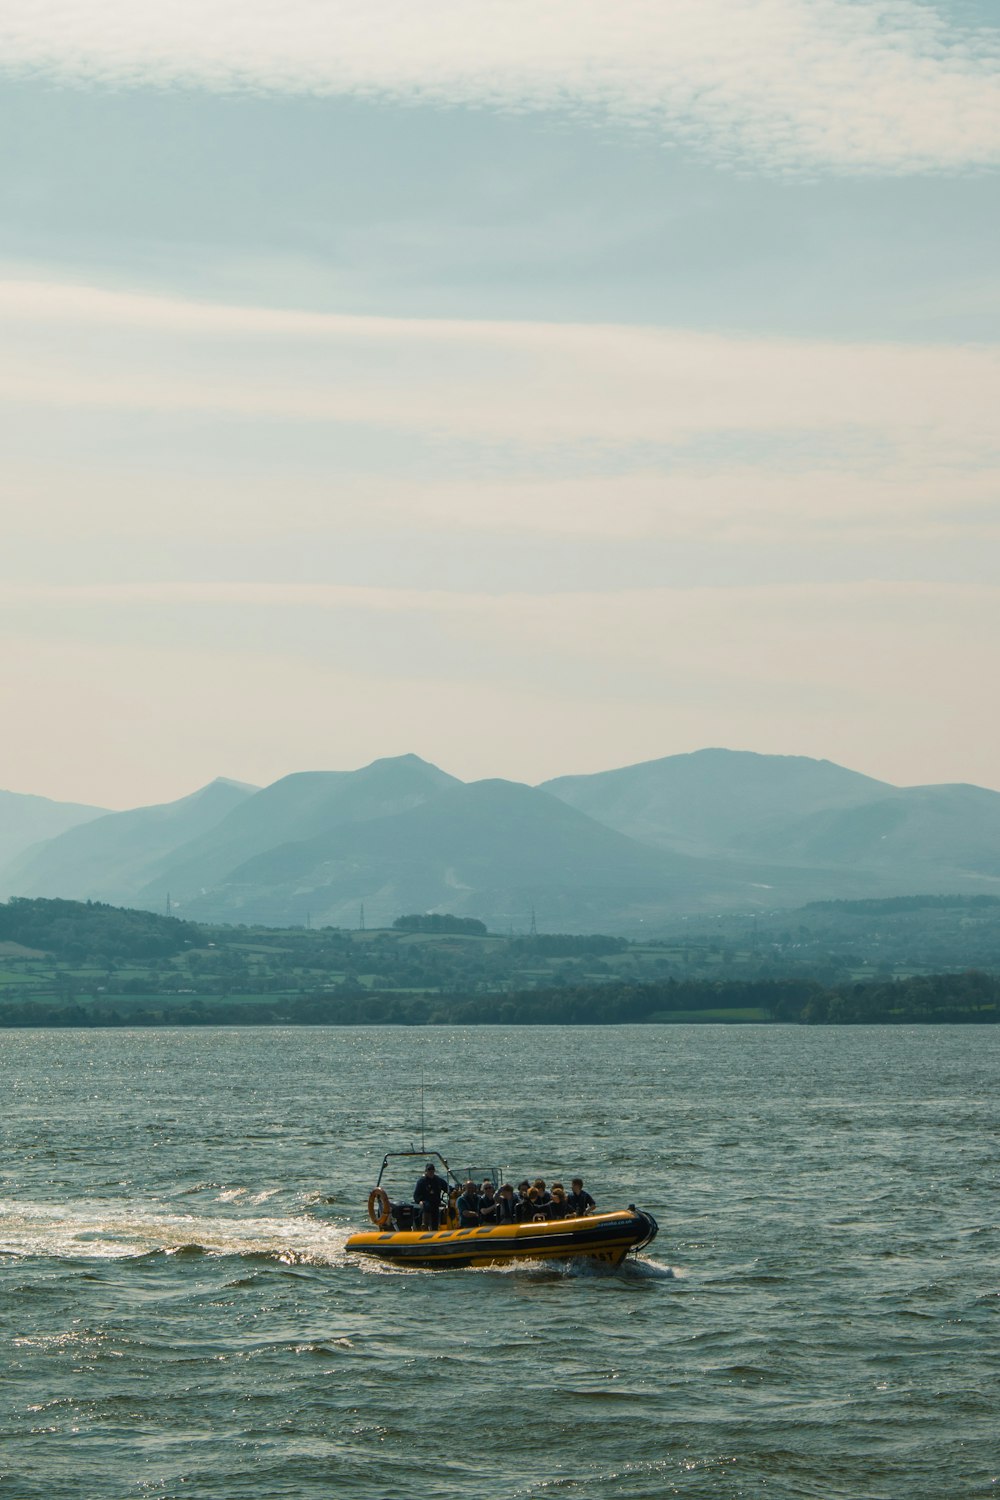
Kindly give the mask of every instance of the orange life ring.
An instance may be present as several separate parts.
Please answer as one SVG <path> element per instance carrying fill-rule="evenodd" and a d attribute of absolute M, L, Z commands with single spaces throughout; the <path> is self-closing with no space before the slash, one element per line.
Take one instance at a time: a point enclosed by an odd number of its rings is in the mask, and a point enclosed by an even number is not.
<path fill-rule="evenodd" d="M 383 1188 L 377 1187 L 370 1193 L 368 1201 L 368 1212 L 371 1220 L 379 1229 L 384 1229 L 391 1219 L 391 1203 L 387 1193 Z"/>

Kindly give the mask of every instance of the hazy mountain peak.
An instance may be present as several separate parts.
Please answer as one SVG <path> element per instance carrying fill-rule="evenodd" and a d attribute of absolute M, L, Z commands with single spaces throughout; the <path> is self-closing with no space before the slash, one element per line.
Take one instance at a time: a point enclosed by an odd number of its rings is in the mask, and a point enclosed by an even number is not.
<path fill-rule="evenodd" d="M 218 825 L 176 850 L 170 861 L 164 861 L 141 892 L 142 898 L 155 903 L 169 890 L 174 899 L 183 900 L 223 880 L 245 863 L 285 845 L 327 834 L 347 824 L 372 822 L 413 807 L 461 783 L 437 767 L 415 755 L 380 758 L 354 771 L 316 771 L 291 773 L 257 792 L 231 811 Z"/>
<path fill-rule="evenodd" d="M 630 836 L 688 852 L 713 855 L 739 847 L 751 831 L 779 820 L 804 815 L 822 808 L 853 805 L 889 795 L 896 789 L 828 761 L 801 756 L 779 756 L 713 747 L 589 775 L 562 777 L 542 784 L 544 790 Z"/>
<path fill-rule="evenodd" d="M 402 755 L 378 758 L 356 771 L 348 774 L 360 778 L 369 778 L 418 780 L 442 786 L 458 784 L 458 779 L 414 753 L 406 753 Z"/>
<path fill-rule="evenodd" d="M 414 752 L 405 752 L 394 756 L 378 757 L 360 769 L 367 770 L 375 766 L 390 765 L 408 765 L 422 767 L 442 775 L 448 775 L 439 768 Z"/>

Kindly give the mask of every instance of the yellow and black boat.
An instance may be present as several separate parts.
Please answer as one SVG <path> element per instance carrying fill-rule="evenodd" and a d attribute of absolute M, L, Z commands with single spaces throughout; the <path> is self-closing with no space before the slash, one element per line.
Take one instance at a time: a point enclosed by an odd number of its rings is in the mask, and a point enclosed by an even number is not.
<path fill-rule="evenodd" d="M 345 1248 L 395 1265 L 424 1269 L 455 1269 L 495 1265 L 524 1260 L 584 1258 L 613 1267 L 620 1265 L 630 1251 L 638 1251 L 651 1243 L 659 1230 L 654 1216 L 631 1205 L 624 1209 L 569 1218 L 461 1228 L 455 1207 L 460 1185 L 444 1157 L 435 1152 L 410 1152 L 387 1153 L 368 1204 L 373 1229 L 350 1235 Z M 383 1183 L 390 1162 L 420 1157 L 439 1161 L 450 1190 L 440 1229 L 424 1229 L 416 1225 L 417 1209 L 411 1201 L 393 1201 Z M 466 1170 L 466 1177 L 478 1180 L 487 1175 L 498 1185 L 497 1169 Z"/>

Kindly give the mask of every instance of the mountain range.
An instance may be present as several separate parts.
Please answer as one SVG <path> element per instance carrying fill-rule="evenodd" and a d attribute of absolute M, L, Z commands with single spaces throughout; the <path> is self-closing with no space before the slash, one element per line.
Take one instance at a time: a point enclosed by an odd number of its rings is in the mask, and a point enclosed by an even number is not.
<path fill-rule="evenodd" d="M 356 771 L 294 773 L 262 789 L 222 778 L 173 803 L 115 813 L 0 792 L 0 894 L 60 896 L 164 910 L 207 921 L 355 926 L 385 926 L 403 912 L 437 910 L 481 917 L 493 928 L 527 928 L 533 917 L 547 931 L 655 932 L 657 923 L 690 912 L 771 909 L 811 900 L 943 892 L 1000 892 L 1000 793 L 965 784 L 899 788 L 823 760 L 710 749 L 589 775 L 559 777 L 536 788 L 502 779 L 465 783 L 414 755 L 382 759 Z"/>

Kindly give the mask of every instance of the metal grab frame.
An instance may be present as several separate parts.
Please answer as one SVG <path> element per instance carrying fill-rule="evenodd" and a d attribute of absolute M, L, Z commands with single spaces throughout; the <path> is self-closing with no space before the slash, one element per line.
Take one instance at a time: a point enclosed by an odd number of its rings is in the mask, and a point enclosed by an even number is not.
<path fill-rule="evenodd" d="M 444 1219 L 449 1228 L 457 1226 L 457 1216 L 454 1206 L 460 1187 L 459 1183 L 446 1158 L 439 1152 L 425 1149 L 420 1151 L 411 1148 L 407 1151 L 388 1152 L 384 1155 L 377 1179 L 375 1192 L 381 1187 L 383 1177 L 390 1162 L 399 1159 L 436 1159 L 444 1169 L 445 1181 L 451 1183 L 444 1208 Z"/>
<path fill-rule="evenodd" d="M 459 1184 L 455 1175 L 451 1170 L 446 1159 L 439 1152 L 425 1150 L 417 1151 L 412 1149 L 407 1151 L 390 1152 L 385 1154 L 377 1179 L 376 1188 L 381 1186 L 383 1176 L 391 1160 L 402 1158 L 423 1159 L 435 1158 L 443 1166 L 446 1178 L 451 1180 L 457 1188 Z"/>
<path fill-rule="evenodd" d="M 449 1165 L 448 1161 L 440 1152 L 423 1149 L 419 1151 L 413 1148 L 405 1151 L 388 1152 L 384 1155 L 375 1186 L 375 1192 L 381 1187 L 384 1175 L 390 1163 L 401 1159 L 422 1160 L 436 1160 L 443 1169 L 445 1180 L 451 1184 L 443 1216 L 448 1227 L 458 1228 L 458 1220 L 455 1204 L 464 1180 L 474 1175 L 472 1167 L 466 1169 L 465 1177 L 461 1181 Z M 500 1186 L 500 1170 L 496 1167 L 475 1169 L 484 1176 L 488 1174 L 496 1189 Z"/>

